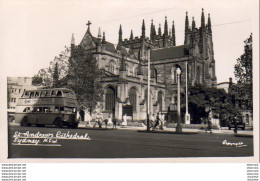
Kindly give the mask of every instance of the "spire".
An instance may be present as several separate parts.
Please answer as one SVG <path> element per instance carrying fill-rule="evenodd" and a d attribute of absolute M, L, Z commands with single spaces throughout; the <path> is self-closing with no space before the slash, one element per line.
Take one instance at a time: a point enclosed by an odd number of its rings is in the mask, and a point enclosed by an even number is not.
<path fill-rule="evenodd" d="M 56 61 L 53 74 L 53 87 L 57 87 L 59 74 L 58 73 L 58 64 Z"/>
<path fill-rule="evenodd" d="M 130 36 L 130 40 L 133 40 L 133 31 L 131 30 Z"/>
<path fill-rule="evenodd" d="M 101 30 L 99 26 L 98 34 L 98 38 L 101 39 Z"/>
<path fill-rule="evenodd" d="M 91 33 L 90 32 L 90 28 L 91 22 L 89 20 L 87 24 L 86 24 L 88 27 L 87 32 Z"/>
<path fill-rule="evenodd" d="M 188 12 L 186 12 L 185 25 L 185 39 L 184 44 L 187 44 L 187 36 L 189 28 L 189 21 L 188 16 Z"/>
<path fill-rule="evenodd" d="M 156 35 L 156 32 L 155 25 L 153 25 L 154 35 Z"/>
<path fill-rule="evenodd" d="M 71 45 L 75 45 L 74 33 L 72 33 L 71 44 Z"/>
<path fill-rule="evenodd" d="M 145 38 L 145 23 L 143 18 L 142 29 L 142 37 Z"/>
<path fill-rule="evenodd" d="M 119 45 L 122 41 L 122 28 L 120 23 L 119 34 L 119 39 L 118 43 Z"/>
<path fill-rule="evenodd" d="M 204 9 L 202 8 L 201 21 L 201 28 L 204 29 L 205 29 L 205 22 Z"/>
<path fill-rule="evenodd" d="M 168 29 L 167 16 L 165 16 L 165 20 L 164 29 L 164 35 L 167 36 L 168 36 Z"/>
<path fill-rule="evenodd" d="M 154 31 L 153 18 L 151 21 L 150 35 L 150 39 L 153 40 L 154 38 Z"/>
<path fill-rule="evenodd" d="M 103 32 L 103 35 L 102 44 L 105 44 L 106 43 L 105 36 L 105 32 Z"/>
<path fill-rule="evenodd" d="M 174 22 L 173 20 L 172 29 L 172 34 L 173 46 L 176 46 L 175 31 L 175 27 Z"/>
<path fill-rule="evenodd" d="M 208 14 L 208 32 L 211 33 L 212 33 L 211 27 L 211 23 L 210 14 Z"/>
<path fill-rule="evenodd" d="M 196 27 L 195 21 L 193 16 L 192 18 L 192 31 L 194 31 Z"/>
<path fill-rule="evenodd" d="M 159 36 L 161 36 L 161 24 L 159 24 L 158 33 Z"/>

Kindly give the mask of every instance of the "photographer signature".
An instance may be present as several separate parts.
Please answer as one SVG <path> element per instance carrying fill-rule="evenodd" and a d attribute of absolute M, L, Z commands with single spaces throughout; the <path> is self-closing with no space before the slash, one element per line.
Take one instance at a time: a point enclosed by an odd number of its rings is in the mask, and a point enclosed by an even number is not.
<path fill-rule="evenodd" d="M 245 147 L 248 146 L 243 143 L 244 142 L 239 142 L 235 143 L 229 142 L 226 140 L 225 139 L 222 143 L 223 145 L 230 146 L 241 147 Z"/>

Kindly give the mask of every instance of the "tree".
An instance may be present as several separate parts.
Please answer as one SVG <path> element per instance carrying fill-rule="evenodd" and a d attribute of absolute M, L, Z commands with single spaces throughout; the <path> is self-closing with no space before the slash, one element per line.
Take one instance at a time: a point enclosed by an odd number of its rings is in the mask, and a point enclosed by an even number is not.
<path fill-rule="evenodd" d="M 76 93 L 78 102 L 81 108 L 86 109 L 87 109 L 91 112 L 95 109 L 97 104 L 102 100 L 103 94 L 103 90 L 102 85 L 100 81 L 102 77 L 102 72 L 98 67 L 95 57 L 91 54 L 84 55 L 82 54 L 80 55 L 76 55 L 71 58 L 69 62 L 68 71 L 68 75 L 66 78 L 68 82 L 68 87 L 74 91 Z"/>
<path fill-rule="evenodd" d="M 235 96 L 235 101 L 239 103 L 243 109 L 248 110 L 253 113 L 253 84 L 252 57 L 252 35 L 251 33 L 248 39 L 244 41 L 245 45 L 244 46 L 244 53 L 237 60 L 237 62 L 234 67 L 235 70 L 234 73 L 237 80 L 237 85 L 233 86 L 232 87 L 232 91 Z"/>
<path fill-rule="evenodd" d="M 38 74 L 33 77 L 33 82 L 32 80 L 33 85 L 44 86 L 42 87 L 49 88 L 54 86 L 59 87 L 62 85 L 64 86 L 63 78 L 64 79 L 68 73 L 68 63 L 70 50 L 69 48 L 65 46 L 65 50 L 60 53 L 59 56 L 56 56 L 53 61 L 50 62 L 50 66 L 48 68 L 44 68 L 39 70 Z M 55 82 L 54 77 L 55 77 L 58 79 L 55 85 Z M 56 72 L 55 70 L 56 68 Z"/>
<path fill-rule="evenodd" d="M 190 95 L 189 96 L 189 111 L 193 120 L 193 123 L 200 123 L 200 119 L 203 118 L 208 118 L 209 108 L 213 109 L 213 110 L 215 117 L 221 118 L 226 117 L 233 113 L 235 110 L 233 105 L 231 101 L 231 98 L 228 93 L 227 93 L 222 89 L 218 89 L 214 87 L 207 87 L 200 85 L 196 85 L 189 88 Z"/>

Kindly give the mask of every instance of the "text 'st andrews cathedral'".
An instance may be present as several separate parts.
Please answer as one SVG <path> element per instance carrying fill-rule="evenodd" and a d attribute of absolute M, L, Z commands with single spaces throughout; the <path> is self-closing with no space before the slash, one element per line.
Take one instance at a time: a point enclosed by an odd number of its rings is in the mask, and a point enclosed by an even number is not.
<path fill-rule="evenodd" d="M 122 39 L 122 28 L 120 24 L 118 42 L 117 46 L 107 41 L 103 32 L 103 38 L 99 28 L 98 37 L 94 37 L 90 31 L 90 21 L 88 24 L 88 29 L 79 45 L 75 45 L 74 37 L 72 35 L 71 48 L 71 61 L 80 52 L 84 54 L 91 53 L 96 59 L 99 68 L 104 70 L 105 75 L 102 79 L 102 85 L 105 91 L 103 101 L 99 106 L 97 112 L 103 112 L 104 117 L 105 115 L 112 112 L 116 119 L 122 119 L 123 109 L 124 105 L 132 105 L 133 109 L 133 120 L 146 120 L 147 85 L 148 49 L 150 46 L 151 74 L 151 93 L 150 110 L 151 114 L 159 112 L 167 112 L 170 107 L 176 107 L 177 97 L 177 79 L 176 70 L 179 66 L 181 70 L 180 80 L 181 84 L 181 91 L 184 95 L 187 74 L 188 85 L 201 84 L 210 87 L 216 85 L 215 64 L 212 37 L 211 21 L 209 13 L 207 23 L 205 25 L 205 16 L 202 8 L 201 21 L 201 26 L 197 28 L 193 17 L 191 27 L 189 23 L 188 13 L 186 11 L 185 28 L 185 36 L 184 45 L 176 46 L 175 39 L 175 28 L 173 20 L 170 30 L 168 26 L 167 17 L 165 19 L 163 33 L 160 24 L 157 32 L 152 20 L 150 27 L 150 39 L 147 35 L 144 19 L 142 23 L 142 33 L 140 37 L 134 37 L 132 30 L 129 39 Z"/>

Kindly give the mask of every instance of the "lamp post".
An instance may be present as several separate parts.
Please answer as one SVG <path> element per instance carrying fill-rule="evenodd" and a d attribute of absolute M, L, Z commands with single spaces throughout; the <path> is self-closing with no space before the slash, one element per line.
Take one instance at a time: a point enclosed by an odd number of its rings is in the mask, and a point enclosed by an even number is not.
<path fill-rule="evenodd" d="M 185 124 L 190 124 L 190 114 L 188 112 L 188 80 L 187 75 L 188 77 L 187 73 L 188 75 L 188 65 L 187 67 L 188 62 L 186 62 L 186 107 L 185 120 Z"/>
<path fill-rule="evenodd" d="M 182 133 L 182 128 L 180 123 L 181 119 L 180 121 L 181 117 L 180 112 L 180 77 L 181 71 L 179 67 L 176 69 L 177 79 L 177 116 L 178 116 L 177 120 L 176 133 Z"/>
<path fill-rule="evenodd" d="M 147 131 L 150 131 L 150 125 L 149 121 L 150 111 L 150 47 L 148 47 L 148 76 L 147 74 L 148 78 L 147 77 L 148 81 L 147 86 L 148 86 L 147 91 Z"/>

